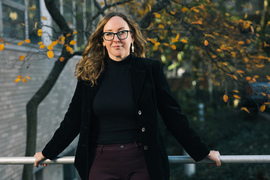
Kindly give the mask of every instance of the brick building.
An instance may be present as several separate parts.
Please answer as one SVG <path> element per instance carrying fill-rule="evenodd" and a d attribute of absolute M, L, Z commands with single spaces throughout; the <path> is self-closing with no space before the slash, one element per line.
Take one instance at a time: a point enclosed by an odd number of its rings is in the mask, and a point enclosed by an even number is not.
<path fill-rule="evenodd" d="M 26 104 L 34 94 L 41 86 L 47 77 L 59 55 L 61 49 L 61 45 L 55 46 L 54 50 L 55 58 L 49 59 L 46 54 L 47 49 L 39 50 L 38 42 L 42 41 L 47 46 L 52 42 L 51 37 L 56 37 L 60 35 L 52 30 L 57 30 L 57 26 L 53 22 L 46 8 L 43 0 L 0 0 L 0 43 L 5 45 L 4 50 L 0 51 L 0 151 L 0 157 L 21 157 L 25 156 L 26 140 Z M 39 106 L 38 111 L 37 142 L 36 151 L 41 151 L 45 145 L 50 139 L 62 120 L 67 109 L 75 89 L 77 79 L 74 75 L 75 66 L 81 57 L 75 55 L 67 64 L 50 93 L 42 102 Z M 51 165 L 47 167 L 34 168 L 34 180 L 53 179 L 57 179 L 73 180 L 78 178 L 73 165 Z M 91 7 L 92 0 L 83 1 L 84 4 L 77 7 L 74 0 L 59 0 L 59 8 L 73 30 L 81 29 L 86 26 L 86 20 L 79 18 L 74 18 L 72 14 L 75 9 L 80 10 L 81 15 L 90 9 L 85 9 L 85 6 Z M 0 180 L 20 180 L 22 176 L 23 165 L 0 165 Z M 84 37 L 79 35 L 74 36 L 78 43 L 73 48 L 80 51 L 86 40 Z M 76 147 L 76 140 L 61 154 L 66 156 L 73 155 Z M 19 75 L 32 77 L 25 83 L 21 82 L 15 83 L 14 81 Z M 26 39 L 30 39 L 31 43 L 24 43 L 20 47 L 17 43 Z M 37 36 L 37 29 L 40 27 L 44 31 L 41 37 Z M 19 61 L 20 55 L 25 55 L 25 61 Z"/>

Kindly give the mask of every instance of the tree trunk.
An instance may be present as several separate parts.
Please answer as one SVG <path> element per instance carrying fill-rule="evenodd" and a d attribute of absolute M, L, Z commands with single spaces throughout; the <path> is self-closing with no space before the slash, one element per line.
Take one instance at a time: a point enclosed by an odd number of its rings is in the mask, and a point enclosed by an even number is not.
<path fill-rule="evenodd" d="M 25 156 L 32 156 L 35 154 L 36 148 L 37 123 L 37 110 L 39 105 L 42 101 L 49 93 L 53 87 L 58 78 L 69 59 L 75 54 L 71 55 L 66 50 L 65 46 L 63 46 L 62 53 L 60 57 L 64 57 L 65 61 L 61 63 L 59 59 L 55 62 L 54 66 L 51 71 L 44 83 L 29 101 L 26 106 L 27 129 L 26 144 L 26 149 Z M 60 28 L 63 34 L 72 33 L 72 31 L 67 24 L 65 20 L 58 10 L 54 1 L 52 0 L 45 0 L 46 6 L 51 16 Z M 23 171 L 22 180 L 32 180 L 32 175 L 33 165 L 24 165 Z M 68 44 L 72 40 L 72 36 L 69 36 L 64 43 Z"/>

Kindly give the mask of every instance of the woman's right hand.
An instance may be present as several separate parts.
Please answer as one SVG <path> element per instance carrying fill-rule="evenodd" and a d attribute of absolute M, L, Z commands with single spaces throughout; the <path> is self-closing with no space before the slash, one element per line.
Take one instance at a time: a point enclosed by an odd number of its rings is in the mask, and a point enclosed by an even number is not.
<path fill-rule="evenodd" d="M 39 162 L 46 159 L 43 155 L 42 152 L 39 152 L 35 153 L 34 157 L 36 158 L 34 164 L 35 167 L 38 167 L 39 166 Z M 41 166 L 46 166 L 49 164 L 41 164 Z"/>

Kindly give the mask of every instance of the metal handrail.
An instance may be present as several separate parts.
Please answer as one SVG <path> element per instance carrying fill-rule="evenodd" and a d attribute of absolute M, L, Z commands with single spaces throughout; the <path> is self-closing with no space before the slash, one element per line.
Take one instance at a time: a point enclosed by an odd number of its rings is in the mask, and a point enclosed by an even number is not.
<path fill-rule="evenodd" d="M 270 155 L 223 155 L 219 157 L 222 164 L 223 163 L 270 163 Z M 0 157 L 0 165 L 16 165 L 29 164 L 33 164 L 35 160 L 35 157 Z M 177 163 L 182 164 L 198 164 L 196 163 L 205 164 L 214 163 L 213 161 L 206 159 L 201 160 L 203 161 L 195 162 L 191 157 L 187 156 L 168 156 L 169 160 L 170 163 L 175 164 Z M 41 165 L 41 163 L 50 164 L 73 164 L 74 162 L 75 157 L 73 156 L 67 156 L 63 157 L 58 157 L 55 159 L 51 161 L 52 160 L 45 160 L 40 162 Z"/>

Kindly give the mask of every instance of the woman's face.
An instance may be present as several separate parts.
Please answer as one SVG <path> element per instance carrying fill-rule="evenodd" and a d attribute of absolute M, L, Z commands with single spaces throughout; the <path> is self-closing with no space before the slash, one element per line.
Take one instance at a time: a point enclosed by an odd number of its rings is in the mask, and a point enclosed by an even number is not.
<path fill-rule="evenodd" d="M 120 61 L 127 57 L 130 53 L 130 47 L 132 42 L 134 42 L 134 40 L 131 33 L 129 32 L 127 32 L 127 38 L 120 40 L 117 35 L 110 34 L 111 33 L 119 33 L 117 32 L 126 33 L 124 30 L 130 30 L 128 25 L 126 21 L 120 17 L 118 16 L 114 16 L 106 23 L 103 29 L 103 32 L 108 32 L 109 34 L 105 34 L 103 37 L 103 46 L 105 46 L 108 52 L 110 58 L 116 61 Z M 108 36 L 114 36 L 112 40 L 106 40 L 105 38 L 109 39 Z M 119 34 L 119 35 L 122 39 L 122 35 Z"/>

